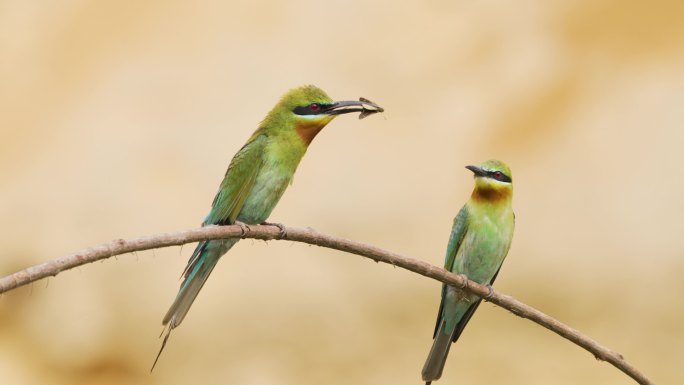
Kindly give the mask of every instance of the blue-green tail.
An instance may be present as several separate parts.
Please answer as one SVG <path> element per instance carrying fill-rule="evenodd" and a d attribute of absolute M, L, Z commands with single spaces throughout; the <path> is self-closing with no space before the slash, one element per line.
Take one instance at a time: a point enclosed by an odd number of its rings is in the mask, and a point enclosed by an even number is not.
<path fill-rule="evenodd" d="M 446 326 L 446 322 L 442 321 L 436 330 L 432 347 L 429 354 L 422 371 L 422 379 L 429 385 L 431 382 L 440 378 L 451 346 L 453 341 L 453 331 L 445 330 Z"/>
<path fill-rule="evenodd" d="M 220 240 L 218 241 L 208 241 L 202 242 L 197 246 L 186 267 L 183 274 L 184 278 L 179 291 L 173 303 L 167 312 L 163 320 L 163 325 L 168 325 L 169 329 L 173 329 L 181 323 L 187 314 L 192 304 L 208 278 L 219 259 L 224 254 L 238 241 L 236 240 Z"/>
<path fill-rule="evenodd" d="M 183 321 L 191 306 L 213 270 L 221 256 L 227 252 L 238 240 L 232 239 L 229 240 L 204 241 L 199 244 L 191 256 L 183 273 L 184 279 L 177 295 L 174 301 L 163 319 L 163 324 L 168 328 L 160 350 L 152 367 L 153 370 L 165 346 L 171 331 L 179 325 Z"/>
<path fill-rule="evenodd" d="M 473 302 L 473 297 L 468 301 L 462 301 L 452 302 L 444 299 L 447 298 L 446 291 L 455 289 L 444 286 L 443 300 L 438 313 L 438 319 L 435 330 L 433 344 L 422 371 L 422 375 L 423 381 L 426 381 L 426 385 L 430 385 L 432 381 L 439 379 L 442 374 L 451 345 L 457 341 L 470 319 L 481 302 L 480 298 Z"/>

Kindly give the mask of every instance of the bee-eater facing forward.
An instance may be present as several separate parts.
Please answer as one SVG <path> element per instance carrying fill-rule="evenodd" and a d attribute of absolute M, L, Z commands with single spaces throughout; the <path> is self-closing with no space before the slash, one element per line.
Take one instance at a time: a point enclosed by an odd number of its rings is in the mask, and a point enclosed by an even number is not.
<path fill-rule="evenodd" d="M 261 224 L 267 219 L 292 179 L 298 165 L 315 136 L 339 114 L 361 112 L 359 119 L 376 112 L 383 112 L 382 108 L 362 98 L 358 101 L 333 101 L 323 90 L 311 85 L 289 90 L 268 114 L 247 142 L 233 157 L 209 212 L 202 225 L 227 225 L 236 223 Z M 232 239 L 200 242 L 191 256 L 183 273 L 184 280 L 174 301 L 163 319 L 163 324 L 168 326 L 168 331 L 157 358 L 161 354 L 170 332 L 182 322 L 198 294 L 218 261 L 238 240 Z"/>
<path fill-rule="evenodd" d="M 466 166 L 474 173 L 475 187 L 469 200 L 455 217 L 445 257 L 445 268 L 455 274 L 465 274 L 469 279 L 485 285 L 492 285 L 511 245 L 514 228 L 514 214 L 512 208 L 512 182 L 510 168 L 502 162 L 495 160 L 489 160 L 477 166 Z M 478 296 L 444 284 L 434 335 L 433 345 L 422 371 L 422 377 L 427 385 L 441 376 L 451 344 L 457 340 L 482 300 Z"/>

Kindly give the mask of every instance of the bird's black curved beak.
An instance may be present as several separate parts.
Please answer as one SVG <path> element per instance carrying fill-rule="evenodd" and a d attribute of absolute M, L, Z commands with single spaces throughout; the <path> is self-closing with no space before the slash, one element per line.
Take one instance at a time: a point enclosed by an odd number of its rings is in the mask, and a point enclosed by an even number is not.
<path fill-rule="evenodd" d="M 384 109 L 378 105 L 364 98 L 360 98 L 359 101 L 337 101 L 330 104 L 326 107 L 323 113 L 330 115 L 337 115 L 356 112 L 360 112 L 359 119 L 362 119 L 369 115 L 384 112 Z"/>
<path fill-rule="evenodd" d="M 465 167 L 471 171 L 477 176 L 483 177 L 488 175 L 486 171 L 483 169 L 479 167 L 471 165 L 469 165 Z"/>

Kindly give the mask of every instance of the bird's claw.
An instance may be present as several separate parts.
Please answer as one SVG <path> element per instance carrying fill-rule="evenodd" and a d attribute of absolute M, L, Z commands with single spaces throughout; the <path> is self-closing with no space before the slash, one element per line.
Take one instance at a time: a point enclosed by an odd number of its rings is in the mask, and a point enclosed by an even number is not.
<path fill-rule="evenodd" d="M 488 301 L 493 297 L 494 291 L 493 286 L 492 288 L 491 284 L 487 284 L 484 286 L 486 286 L 488 290 L 488 294 L 484 297 L 483 298 L 487 301 Z"/>
<path fill-rule="evenodd" d="M 239 221 L 235 221 L 234 224 L 239 226 L 241 230 L 241 236 L 244 236 L 247 232 L 251 231 L 251 228 L 245 223 Z"/>
<path fill-rule="evenodd" d="M 268 225 L 277 227 L 279 230 L 278 240 L 279 239 L 283 239 L 287 236 L 287 232 L 284 225 L 280 223 L 276 223 L 264 222 L 260 224 L 263 225 Z"/>
<path fill-rule="evenodd" d="M 468 288 L 468 281 L 469 281 L 468 277 L 464 274 L 459 274 L 457 275 L 463 279 L 463 282 L 461 286 L 460 285 L 460 289 L 464 289 Z"/>

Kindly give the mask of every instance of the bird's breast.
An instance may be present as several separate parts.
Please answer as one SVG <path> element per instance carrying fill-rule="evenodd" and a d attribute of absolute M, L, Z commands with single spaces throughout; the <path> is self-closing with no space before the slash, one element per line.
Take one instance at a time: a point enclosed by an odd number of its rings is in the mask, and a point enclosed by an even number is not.
<path fill-rule="evenodd" d="M 264 157 L 263 163 L 259 171 L 253 186 L 244 203 L 243 207 L 238 216 L 237 220 L 247 223 L 254 224 L 262 223 L 268 218 L 293 178 L 294 173 L 301 158 L 298 154 L 289 154 L 281 149 L 277 152 L 272 150 L 267 152 Z"/>
<path fill-rule="evenodd" d="M 499 269 L 505 258 L 511 243 L 513 228 L 512 214 L 500 216 L 484 215 L 472 216 L 473 218 L 469 224 L 467 232 L 457 253 L 455 267 L 458 273 L 465 274 L 472 279 L 483 284 L 489 283 Z"/>

